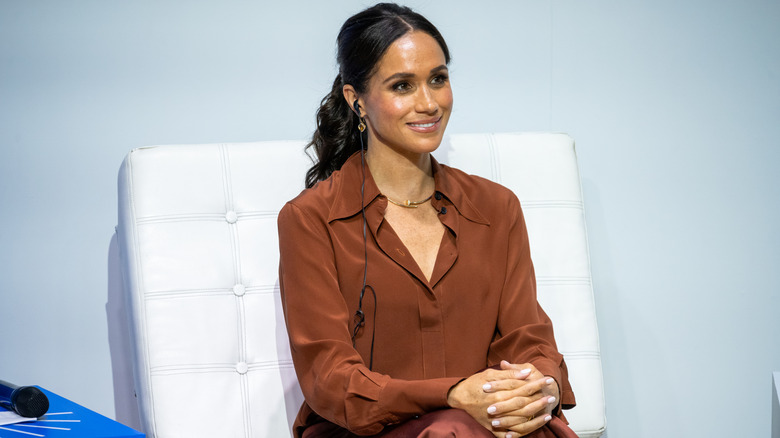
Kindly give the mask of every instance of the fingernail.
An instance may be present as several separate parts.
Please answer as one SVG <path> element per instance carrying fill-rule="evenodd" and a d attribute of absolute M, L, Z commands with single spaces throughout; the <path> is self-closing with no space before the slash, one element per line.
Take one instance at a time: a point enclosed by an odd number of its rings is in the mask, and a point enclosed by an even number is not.
<path fill-rule="evenodd" d="M 553 418 L 549 415 L 548 415 L 544 418 L 545 422 L 552 420 L 551 419 Z"/>
<path fill-rule="evenodd" d="M 490 414 L 494 414 L 497 410 L 498 409 L 494 406 L 491 406 L 487 408 L 487 412 Z"/>
<path fill-rule="evenodd" d="M 499 424 L 501 424 L 499 420 L 493 420 L 491 424 L 493 425 L 491 426 L 497 427 L 501 425 Z"/>
<path fill-rule="evenodd" d="M 531 370 L 529 369 L 522 369 L 524 370 L 514 372 L 514 376 L 517 378 L 523 378 L 525 377 L 529 374 Z"/>
<path fill-rule="evenodd" d="M 554 383 L 554 379 L 553 378 L 549 378 L 544 382 L 549 385 L 550 384 Z"/>
<path fill-rule="evenodd" d="M 488 391 L 492 388 L 491 384 L 487 383 L 483 385 L 483 389 L 484 391 Z"/>
<path fill-rule="evenodd" d="M 548 400 L 548 404 L 552 404 L 555 403 L 556 399 L 555 397 L 551 396 Z"/>
<path fill-rule="evenodd" d="M 505 438 L 512 438 L 515 436 L 510 432 L 508 432 L 505 436 Z"/>

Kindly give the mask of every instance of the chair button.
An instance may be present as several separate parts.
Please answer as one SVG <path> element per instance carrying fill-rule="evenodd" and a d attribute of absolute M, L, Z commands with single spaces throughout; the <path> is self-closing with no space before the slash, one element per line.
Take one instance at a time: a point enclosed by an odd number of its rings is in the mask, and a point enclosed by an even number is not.
<path fill-rule="evenodd" d="M 235 223 L 237 220 L 238 219 L 237 214 L 235 211 L 228 211 L 225 216 L 226 221 L 231 224 Z"/>
<path fill-rule="evenodd" d="M 244 285 L 242 284 L 236 284 L 233 288 L 233 293 L 237 296 L 242 296 L 246 293 L 246 289 Z"/>
<path fill-rule="evenodd" d="M 248 370 L 248 366 L 246 362 L 238 362 L 236 366 L 236 371 L 240 374 L 246 374 Z"/>

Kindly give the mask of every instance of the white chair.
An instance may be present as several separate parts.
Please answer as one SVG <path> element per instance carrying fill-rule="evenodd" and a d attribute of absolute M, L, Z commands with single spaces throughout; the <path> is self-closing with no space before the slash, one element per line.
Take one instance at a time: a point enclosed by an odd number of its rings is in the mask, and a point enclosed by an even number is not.
<path fill-rule="evenodd" d="M 291 425 L 302 400 L 291 361 L 278 290 L 278 250 L 276 216 L 282 205 L 300 192 L 310 161 L 303 152 L 304 142 L 273 142 L 161 146 L 136 149 L 129 153 L 120 169 L 118 237 L 122 274 L 129 315 L 135 385 L 142 425 L 147 436 L 155 438 L 240 437 L 290 437 Z M 481 134 L 448 136 L 435 156 L 442 162 L 497 181 L 513 190 L 520 198 L 526 218 L 537 276 L 540 302 L 554 322 L 558 345 L 566 359 L 578 406 L 565 414 L 580 437 L 599 437 L 605 429 L 605 412 L 599 347 L 580 183 L 573 141 L 564 134 Z"/>

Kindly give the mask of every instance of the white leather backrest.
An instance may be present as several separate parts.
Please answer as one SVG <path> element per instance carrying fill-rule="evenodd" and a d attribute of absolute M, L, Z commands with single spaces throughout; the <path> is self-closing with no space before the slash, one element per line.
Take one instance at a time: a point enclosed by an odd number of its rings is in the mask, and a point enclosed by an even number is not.
<path fill-rule="evenodd" d="M 278 248 L 276 218 L 279 209 L 303 189 L 303 177 L 310 162 L 303 152 L 304 142 L 259 142 L 249 143 L 161 146 L 135 149 L 124 159 L 119 178 L 119 247 L 133 343 L 134 376 L 142 423 L 149 438 L 239 437 L 244 438 L 290 436 L 292 422 L 302 401 L 291 360 L 278 291 Z M 502 183 L 519 195 L 527 221 L 539 286 L 539 300 L 554 322 L 557 341 L 568 365 L 579 407 L 566 413 L 579 436 L 599 436 L 606 426 L 598 341 L 579 178 L 572 140 L 560 134 L 449 135 L 436 155 L 441 161 Z"/>

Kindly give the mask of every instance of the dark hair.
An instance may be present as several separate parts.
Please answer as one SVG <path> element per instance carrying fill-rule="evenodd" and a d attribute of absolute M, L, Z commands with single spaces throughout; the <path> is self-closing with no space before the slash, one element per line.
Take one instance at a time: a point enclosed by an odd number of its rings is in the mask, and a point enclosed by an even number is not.
<path fill-rule="evenodd" d="M 357 130 L 358 118 L 343 97 L 343 85 L 348 84 L 352 85 L 358 94 L 365 92 L 370 78 L 374 72 L 377 64 L 392 43 L 411 31 L 422 31 L 430 35 L 439 43 L 448 65 L 451 58 L 446 43 L 436 27 L 421 15 L 406 7 L 391 3 L 379 3 L 351 17 L 343 24 L 337 38 L 337 60 L 339 71 L 331 90 L 322 100 L 316 116 L 317 128 L 306 150 L 313 148 L 316 154 L 315 164 L 306 173 L 306 187 L 310 188 L 320 181 L 324 180 L 341 167 L 348 157 L 361 148 L 360 137 L 361 133 Z"/>

